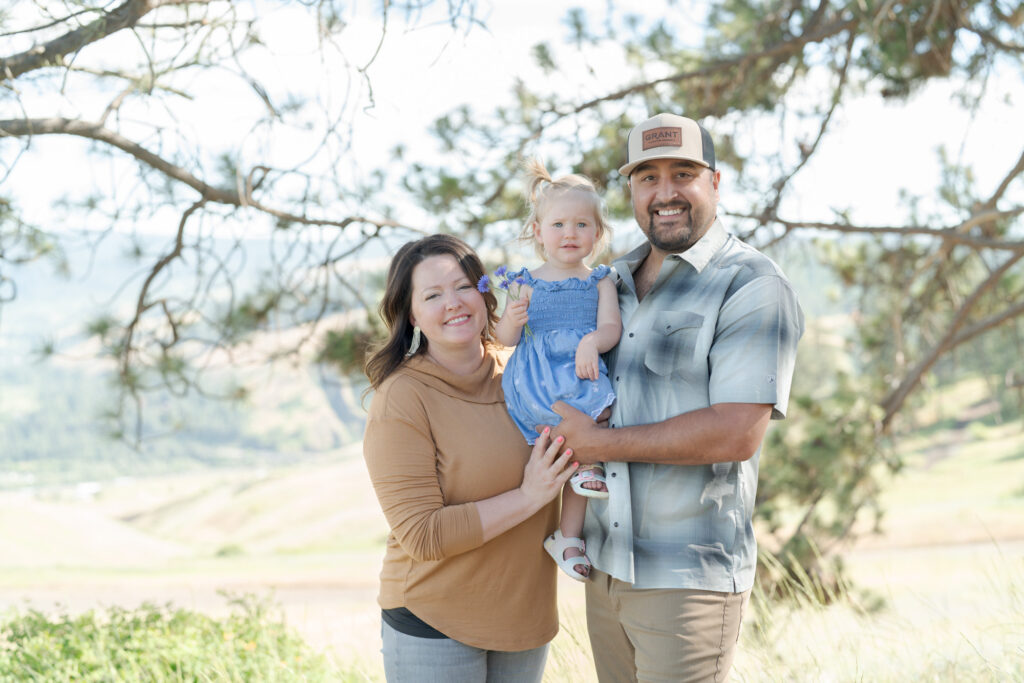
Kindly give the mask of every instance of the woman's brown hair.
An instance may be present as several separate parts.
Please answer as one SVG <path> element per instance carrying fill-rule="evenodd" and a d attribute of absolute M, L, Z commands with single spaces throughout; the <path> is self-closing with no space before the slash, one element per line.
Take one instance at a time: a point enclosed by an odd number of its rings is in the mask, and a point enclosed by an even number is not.
<path fill-rule="evenodd" d="M 476 285 L 485 273 L 481 260 L 470 246 L 458 238 L 448 234 L 437 234 L 404 244 L 393 257 L 388 271 L 385 292 L 378 308 L 379 314 L 388 329 L 388 336 L 369 356 L 364 366 L 364 371 L 370 382 L 370 388 L 375 389 L 402 364 L 411 345 L 413 327 L 410 321 L 413 270 L 420 263 L 431 256 L 448 255 L 454 257 L 469 280 Z M 487 309 L 487 322 L 482 335 L 482 341 L 488 344 L 493 337 L 496 320 L 497 299 L 488 288 L 482 295 Z M 429 341 L 423 337 L 416 354 L 423 353 Z"/>

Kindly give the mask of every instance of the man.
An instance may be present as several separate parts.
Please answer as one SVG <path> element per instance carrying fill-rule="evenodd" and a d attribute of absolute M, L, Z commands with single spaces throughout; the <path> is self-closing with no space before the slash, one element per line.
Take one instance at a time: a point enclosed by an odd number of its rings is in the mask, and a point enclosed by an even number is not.
<path fill-rule="evenodd" d="M 581 463 L 606 461 L 608 500 L 590 499 L 584 535 L 594 568 L 586 590 L 588 627 L 600 681 L 718 681 L 727 679 L 755 572 L 756 546 L 751 523 L 761 444 L 770 419 L 784 418 L 803 316 L 791 285 L 774 262 L 729 234 L 717 216 L 720 181 L 710 134 L 693 119 L 662 113 L 636 126 L 628 136 L 627 163 L 618 170 L 627 177 L 634 214 L 648 241 L 616 262 L 623 329 L 621 341 L 609 358 L 610 376 L 617 395 L 607 430 L 562 402 L 554 406 L 564 421 L 557 427 Z"/>

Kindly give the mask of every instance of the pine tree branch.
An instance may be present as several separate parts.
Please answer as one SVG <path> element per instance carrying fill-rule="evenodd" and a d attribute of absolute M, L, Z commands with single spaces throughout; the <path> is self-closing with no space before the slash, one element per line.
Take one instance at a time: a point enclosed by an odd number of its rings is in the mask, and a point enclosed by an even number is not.
<path fill-rule="evenodd" d="M 96 123 L 63 118 L 21 119 L 0 120 L 0 137 L 28 137 L 36 135 L 71 135 L 104 143 L 121 150 L 148 166 L 168 177 L 184 184 L 198 192 L 205 201 L 240 207 L 249 207 L 277 218 L 281 222 L 339 228 L 343 230 L 353 224 L 365 224 L 380 228 L 396 228 L 417 229 L 389 220 L 373 219 L 363 216 L 352 216 L 339 220 L 324 219 L 291 213 L 262 204 L 252 196 L 252 184 L 244 186 L 244 195 L 237 190 L 228 190 L 210 185 L 185 169 L 158 155 L 116 132 Z"/>
<path fill-rule="evenodd" d="M 999 200 L 1003 197 L 1010 184 L 1019 176 L 1024 172 L 1024 150 L 1015 165 L 1007 174 L 991 197 L 983 204 L 983 208 L 994 209 Z"/>
<path fill-rule="evenodd" d="M 151 285 L 161 271 L 180 256 L 184 247 L 184 234 L 188 219 L 208 201 L 204 198 L 194 203 L 184 211 L 176 232 L 174 247 L 153 266 L 140 289 L 133 318 L 125 328 L 120 354 L 120 373 L 122 385 L 134 401 L 136 408 L 135 440 L 137 444 L 141 442 L 143 426 L 142 400 L 139 387 L 132 379 L 132 360 L 136 354 L 133 345 L 133 337 L 144 313 L 150 308 L 162 302 L 147 303 L 147 298 Z"/>
<path fill-rule="evenodd" d="M 980 224 L 998 220 L 1017 217 L 1024 214 L 1024 207 L 1016 207 L 1010 210 L 996 211 L 989 211 L 973 215 L 962 223 L 946 228 L 934 228 L 923 226 L 863 226 L 846 223 L 833 223 L 814 221 L 791 221 L 779 218 L 772 220 L 789 231 L 801 229 L 820 230 L 845 233 L 919 235 L 938 238 L 944 242 L 972 247 L 1014 252 L 1024 252 L 1024 240 L 1008 240 L 974 236 L 965 233 Z M 760 220 L 762 216 L 736 213 L 729 213 L 733 217 Z"/>
<path fill-rule="evenodd" d="M 1003 51 L 1017 53 L 1024 53 L 1024 45 L 1015 43 L 1009 43 L 1002 40 L 995 36 L 995 34 L 988 30 L 969 26 L 966 26 L 967 30 L 973 32 L 985 42 Z"/>
<path fill-rule="evenodd" d="M 841 102 L 846 89 L 847 80 L 851 63 L 856 36 L 852 32 L 847 41 L 845 58 L 839 71 L 838 81 L 834 89 L 829 108 L 821 121 L 817 135 L 812 143 L 800 145 L 801 157 L 798 163 L 787 174 L 780 177 L 773 185 L 773 198 L 763 211 L 762 223 L 768 223 L 777 216 L 777 212 L 783 198 L 783 193 L 787 185 L 805 166 L 819 147 L 827 132 L 830 123 Z"/>
<path fill-rule="evenodd" d="M 225 204 L 240 205 L 242 201 L 237 192 L 214 187 L 204 182 L 184 169 L 148 150 L 137 143 L 97 123 L 65 118 L 54 117 L 42 119 L 22 119 L 0 120 L 0 138 L 7 136 L 18 137 L 41 135 L 71 135 L 104 143 L 119 149 L 163 174 L 188 186 L 195 190 L 205 199 Z"/>
<path fill-rule="evenodd" d="M 572 109 L 570 114 L 577 114 L 595 107 L 601 103 L 620 100 L 632 95 L 645 92 L 659 85 L 669 83 L 678 85 L 691 80 L 702 79 L 721 73 L 729 73 L 764 59 L 771 59 L 778 63 L 783 62 L 799 52 L 807 44 L 818 43 L 854 27 L 860 22 L 857 18 L 837 19 L 837 20 L 783 42 L 754 53 L 747 54 L 731 59 L 712 61 L 703 67 L 640 83 L 583 103 Z"/>
<path fill-rule="evenodd" d="M 1019 301 L 1018 303 L 1005 309 L 999 313 L 988 317 L 977 322 L 965 328 L 951 340 L 951 347 L 956 347 L 1010 320 L 1019 316 L 1024 315 L 1024 301 Z"/>
<path fill-rule="evenodd" d="M 78 28 L 72 30 L 46 43 L 35 46 L 21 53 L 0 59 L 0 82 L 13 80 L 28 72 L 50 66 L 64 66 L 64 57 L 121 30 L 134 26 L 144 16 L 153 10 L 163 6 L 197 4 L 207 4 L 210 0 L 128 0 L 121 5 L 101 15 L 98 19 Z"/>
<path fill-rule="evenodd" d="M 881 403 L 884 415 L 881 421 L 883 431 L 887 430 L 891 422 L 901 409 L 907 398 L 917 386 L 926 373 L 947 353 L 957 346 L 993 327 L 1024 313 L 1024 304 L 1020 303 L 1010 307 L 999 314 L 992 316 L 963 329 L 972 310 L 982 297 L 996 286 L 1007 272 L 1024 257 L 1024 249 L 1020 252 L 1008 259 L 979 285 L 963 303 L 948 327 L 944 336 L 903 378 L 898 385 Z"/>

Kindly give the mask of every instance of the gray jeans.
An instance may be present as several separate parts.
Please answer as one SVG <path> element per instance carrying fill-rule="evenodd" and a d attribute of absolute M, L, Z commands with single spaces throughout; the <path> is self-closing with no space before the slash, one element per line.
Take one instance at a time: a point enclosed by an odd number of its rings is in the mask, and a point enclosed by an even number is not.
<path fill-rule="evenodd" d="M 469 646 L 452 639 L 433 639 L 410 636 L 397 631 L 387 624 L 382 622 L 382 650 L 386 680 L 390 683 L 541 683 L 548 649 L 547 644 L 534 649 L 518 652 L 485 650 Z"/>

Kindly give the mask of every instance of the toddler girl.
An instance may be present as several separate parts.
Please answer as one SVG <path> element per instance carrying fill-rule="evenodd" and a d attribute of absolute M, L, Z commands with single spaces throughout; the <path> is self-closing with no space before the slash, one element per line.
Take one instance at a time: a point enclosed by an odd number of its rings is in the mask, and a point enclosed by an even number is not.
<path fill-rule="evenodd" d="M 583 262 L 605 243 L 611 230 L 605 219 L 603 203 L 592 181 L 580 175 L 569 175 L 553 180 L 541 162 L 533 160 L 526 165 L 528 183 L 527 196 L 531 211 L 520 238 L 532 241 L 544 264 L 530 271 L 525 268 L 512 276 L 521 284 L 517 291 L 512 291 L 496 328 L 496 338 L 507 346 L 516 346 L 503 375 L 502 386 L 510 415 L 531 445 L 538 435 L 536 425 L 556 425 L 561 419 L 550 407 L 560 399 L 595 418 L 616 399 L 600 355 L 617 344 L 622 330 L 616 288 L 608 266 L 589 267 Z M 586 580 L 591 566 L 581 536 L 586 508 L 585 497 L 608 497 L 602 466 L 583 466 L 564 488 L 559 529 L 544 541 L 544 547 L 566 573 L 578 580 Z"/>

